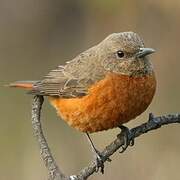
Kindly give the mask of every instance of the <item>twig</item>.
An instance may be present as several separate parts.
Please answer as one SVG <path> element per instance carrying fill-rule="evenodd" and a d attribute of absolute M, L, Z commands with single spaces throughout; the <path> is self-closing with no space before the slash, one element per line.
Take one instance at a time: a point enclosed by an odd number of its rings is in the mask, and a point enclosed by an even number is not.
<path fill-rule="evenodd" d="M 68 179 L 60 170 L 57 165 L 52 155 L 49 146 L 48 148 L 48 144 L 44 136 L 41 125 L 40 118 L 41 110 L 44 99 L 43 96 L 35 96 L 33 100 L 32 109 L 32 125 L 34 133 L 35 136 L 39 144 L 40 148 L 40 153 L 42 158 L 44 162 L 46 167 L 47 167 L 49 174 L 49 179 L 52 180 L 64 180 Z"/>
<path fill-rule="evenodd" d="M 40 146 L 41 154 L 43 160 L 44 160 L 45 164 L 48 169 L 50 177 L 53 180 L 67 180 L 71 179 L 80 180 L 84 180 L 88 178 L 91 175 L 96 172 L 96 168 L 95 161 L 93 161 L 86 167 L 81 170 L 77 175 L 71 176 L 69 177 L 64 175 L 59 169 L 55 162 L 54 158 L 53 158 L 45 138 L 44 137 L 41 126 L 40 117 L 40 113 L 43 101 L 43 97 L 41 96 L 35 96 L 34 99 L 32 107 L 32 117 L 33 129 L 36 137 Z M 150 113 L 148 122 L 147 122 L 136 127 L 131 129 L 130 130 L 131 139 L 138 137 L 143 134 L 156 129 L 160 128 L 161 126 L 170 124 L 175 123 L 180 123 L 180 114 L 175 114 L 156 117 L 152 116 L 154 115 Z M 114 154 L 119 148 L 123 146 L 124 142 L 124 134 L 120 133 L 114 141 L 104 149 L 101 153 L 104 162 L 106 162 L 110 156 Z"/>

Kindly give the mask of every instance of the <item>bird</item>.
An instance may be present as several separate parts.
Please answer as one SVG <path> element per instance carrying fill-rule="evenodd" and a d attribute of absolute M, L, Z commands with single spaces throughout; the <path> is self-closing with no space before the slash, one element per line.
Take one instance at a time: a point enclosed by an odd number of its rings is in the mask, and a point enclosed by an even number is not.
<path fill-rule="evenodd" d="M 97 169 L 101 167 L 101 171 L 103 174 L 104 168 L 101 156 L 99 152 L 95 147 L 91 139 L 89 134 L 92 133 L 119 127 L 124 130 L 129 133 L 128 128 L 124 124 L 134 119 L 146 110 L 153 98 L 156 88 L 156 79 L 153 66 L 148 56 L 156 51 L 154 49 L 145 47 L 143 39 L 136 33 L 131 31 L 129 32 L 123 32 L 113 33 L 109 35 L 103 40 L 96 45 L 81 53 L 64 65 L 59 65 L 56 69 L 52 70 L 40 80 L 34 81 L 17 81 L 8 85 L 11 87 L 23 88 L 28 90 L 28 93 L 34 95 L 47 96 L 51 104 L 56 110 L 58 115 L 70 126 L 86 134 L 93 150 L 96 155 Z M 131 144 L 130 141 L 127 137 L 127 145 Z"/>

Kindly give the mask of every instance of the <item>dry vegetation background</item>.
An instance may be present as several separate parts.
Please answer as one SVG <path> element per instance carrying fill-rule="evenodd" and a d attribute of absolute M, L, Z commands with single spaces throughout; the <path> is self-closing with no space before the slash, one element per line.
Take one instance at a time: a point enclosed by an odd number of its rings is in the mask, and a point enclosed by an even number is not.
<path fill-rule="evenodd" d="M 70 59 L 82 51 L 99 42 L 109 34 L 113 32 L 129 31 L 129 30 L 137 32 L 145 39 L 146 46 L 155 48 L 158 52 L 152 55 L 153 62 L 158 82 L 158 88 L 154 99 L 151 105 L 145 113 L 132 122 L 128 123 L 129 128 L 138 124 L 146 120 L 149 112 L 153 112 L 157 115 L 180 112 L 180 74 L 179 70 L 180 62 L 180 20 L 180 0 L 148 0 L 144 1 L 136 0 L 92 0 L 90 1 L 78 0 L 0 0 L 0 99 L 0 180 L 42 180 L 47 178 L 47 172 L 39 156 L 39 149 L 32 134 L 30 114 L 31 110 L 31 96 L 26 95 L 24 91 L 5 88 L 1 85 L 17 80 L 34 80 L 40 78 L 50 70 Z M 112 158 L 112 164 L 106 163 L 105 175 L 95 175 L 89 178 L 92 180 L 107 180 L 111 179 L 136 180 L 142 179 L 151 180 L 180 180 L 180 174 L 179 170 L 180 164 L 180 125 L 172 125 L 143 136 L 136 140 L 136 145 L 128 150 L 122 155 L 116 153 Z M 89 146 L 84 135 L 69 127 L 61 120 L 57 118 L 55 111 L 47 102 L 43 109 L 43 125 L 51 149 L 62 169 L 68 174 L 72 174 L 77 172 L 89 162 L 92 157 Z M 113 139 L 119 131 L 117 129 L 106 132 L 98 133 L 93 135 L 93 139 L 99 149 L 101 149 Z"/>

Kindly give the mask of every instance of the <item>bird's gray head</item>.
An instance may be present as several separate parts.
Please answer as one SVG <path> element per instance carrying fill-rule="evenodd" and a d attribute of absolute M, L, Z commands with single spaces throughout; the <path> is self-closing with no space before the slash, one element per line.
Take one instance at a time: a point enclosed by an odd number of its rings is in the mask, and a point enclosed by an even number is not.
<path fill-rule="evenodd" d="M 155 52 L 155 50 L 151 48 L 145 48 L 143 40 L 136 33 L 132 32 L 125 32 L 121 33 L 114 33 L 110 35 L 97 45 L 99 53 L 98 53 L 100 57 L 101 63 L 107 71 L 110 71 L 122 74 L 129 75 L 140 75 L 150 73 L 152 72 L 152 66 L 150 62 L 146 56 L 154 52 Z"/>

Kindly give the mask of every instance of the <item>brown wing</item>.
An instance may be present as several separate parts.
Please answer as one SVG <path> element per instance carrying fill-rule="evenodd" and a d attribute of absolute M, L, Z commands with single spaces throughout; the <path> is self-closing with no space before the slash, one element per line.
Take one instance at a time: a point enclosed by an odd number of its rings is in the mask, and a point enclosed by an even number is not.
<path fill-rule="evenodd" d="M 64 69 L 58 67 L 56 70 L 52 70 L 43 80 L 38 82 L 34 84 L 33 89 L 34 90 L 29 91 L 30 94 L 34 94 L 48 96 L 58 96 L 62 97 L 67 98 L 77 97 L 86 95 L 88 90 L 88 84 L 82 83 L 82 78 L 81 80 L 71 77 L 66 76 L 64 73 Z M 89 80 L 88 82 L 90 82 Z"/>
<path fill-rule="evenodd" d="M 79 97 L 84 96 L 88 93 L 88 89 L 91 85 L 97 81 L 101 80 L 104 76 L 104 72 L 102 67 L 96 63 L 93 62 L 94 58 L 91 52 L 89 56 L 89 51 L 92 51 L 92 49 L 89 50 L 81 54 L 71 61 L 69 62 L 64 66 L 60 66 L 56 69 L 51 71 L 50 72 L 43 80 L 38 82 L 34 85 L 33 90 L 28 93 L 49 96 L 57 96 L 65 98 Z"/>

